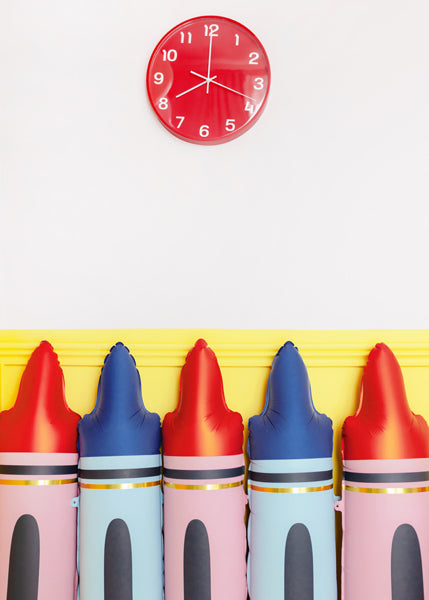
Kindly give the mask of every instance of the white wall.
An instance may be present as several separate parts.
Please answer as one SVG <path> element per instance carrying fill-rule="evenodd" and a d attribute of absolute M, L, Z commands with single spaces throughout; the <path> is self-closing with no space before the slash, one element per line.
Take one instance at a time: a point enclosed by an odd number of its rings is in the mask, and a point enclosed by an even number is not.
<path fill-rule="evenodd" d="M 260 0 L 151 0 L 0 0 L 0 278 L 0 328 L 134 327 L 429 328 L 428 275 L 429 193 L 429 3 L 425 0 Z M 236 141 L 213 147 L 202 147 L 182 142 L 164 130 L 153 113 L 145 94 L 145 70 L 153 47 L 170 28 L 189 17 L 214 13 L 238 20 L 253 30 L 263 43 L 271 60 L 272 86 L 267 108 L 256 126 Z"/>

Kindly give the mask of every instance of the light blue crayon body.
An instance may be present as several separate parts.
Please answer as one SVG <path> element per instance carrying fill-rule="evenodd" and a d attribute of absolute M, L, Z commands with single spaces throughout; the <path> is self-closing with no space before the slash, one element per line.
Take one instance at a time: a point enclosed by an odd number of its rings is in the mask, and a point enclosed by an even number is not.
<path fill-rule="evenodd" d="M 161 502 L 160 474 L 161 461 L 159 454 L 144 456 L 110 457 L 87 457 L 80 460 L 80 468 L 85 477 L 80 477 L 80 531 L 79 548 L 80 586 L 80 600 L 105 600 L 105 591 L 106 569 L 111 571 L 112 578 L 120 579 L 125 587 L 118 598 L 128 600 L 127 593 L 133 598 L 140 597 L 156 600 L 162 599 L 163 583 L 162 579 Z M 149 472 L 157 468 L 160 472 L 155 476 L 146 476 L 120 477 L 131 469 L 142 473 Z M 104 470 L 111 476 L 99 479 Z M 112 470 L 117 470 L 117 475 L 112 479 Z M 98 474 L 96 480 L 91 476 L 91 472 Z M 114 590 L 110 589 L 109 593 L 115 598 Z M 125 590 L 134 591 L 134 596 Z"/>
<path fill-rule="evenodd" d="M 248 585 L 251 600 L 287 600 L 335 600 L 337 596 L 336 575 L 335 528 L 333 505 L 335 500 L 332 485 L 332 459 L 328 458 L 315 459 L 259 460 L 251 461 L 248 482 L 250 514 L 248 532 L 249 550 L 248 565 Z M 291 475 L 289 481 L 278 482 L 278 477 L 269 478 L 269 474 Z M 264 481 L 260 481 L 262 473 Z"/>
<path fill-rule="evenodd" d="M 249 435 L 248 450 L 250 461 L 248 476 L 248 488 L 250 512 L 248 532 L 249 549 L 248 564 L 248 586 L 251 600 L 337 600 L 335 528 L 332 458 L 333 439 L 332 422 L 327 416 L 317 412 L 313 404 L 307 370 L 296 348 L 288 341 L 279 351 L 274 359 L 268 382 L 266 401 L 263 411 L 249 420 Z"/>

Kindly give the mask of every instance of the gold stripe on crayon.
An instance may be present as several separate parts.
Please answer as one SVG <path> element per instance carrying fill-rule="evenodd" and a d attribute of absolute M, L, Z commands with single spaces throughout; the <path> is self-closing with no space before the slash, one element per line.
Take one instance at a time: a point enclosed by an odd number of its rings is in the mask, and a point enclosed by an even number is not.
<path fill-rule="evenodd" d="M 151 487 L 160 485 L 160 480 L 156 481 L 135 483 L 106 484 L 89 484 L 80 482 L 79 485 L 81 488 L 88 489 L 94 489 L 98 490 L 105 489 L 131 489 Z"/>
<path fill-rule="evenodd" d="M 16 480 L 0 479 L 0 485 L 27 485 L 36 486 L 57 485 L 61 485 L 77 483 L 77 478 L 72 478 L 74 479 L 54 480 Z"/>
<path fill-rule="evenodd" d="M 201 485 L 196 484 L 192 485 L 193 484 L 181 484 L 171 483 L 164 480 L 164 486 L 166 487 L 183 490 L 215 490 L 231 488 L 237 487 L 243 485 L 243 481 L 239 481 L 230 483 L 220 484 L 199 484 Z"/>
<path fill-rule="evenodd" d="M 276 493 L 290 493 L 295 494 L 326 491 L 334 488 L 332 484 L 324 486 L 314 487 L 305 487 L 283 488 L 278 488 L 264 487 L 256 486 L 250 483 L 249 488 L 255 491 L 261 492 Z"/>
<path fill-rule="evenodd" d="M 343 489 L 346 491 L 365 493 L 388 494 L 395 494 L 414 493 L 429 492 L 429 487 L 407 488 L 393 488 L 395 487 L 387 488 L 369 488 L 349 486 L 343 484 Z"/>

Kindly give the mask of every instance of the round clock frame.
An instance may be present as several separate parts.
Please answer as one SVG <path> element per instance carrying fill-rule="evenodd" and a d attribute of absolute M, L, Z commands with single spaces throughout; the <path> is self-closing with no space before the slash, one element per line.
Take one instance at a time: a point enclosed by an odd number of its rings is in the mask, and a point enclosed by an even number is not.
<path fill-rule="evenodd" d="M 193 18 L 181 23 L 169 31 L 155 47 L 148 64 L 146 82 L 149 99 L 153 109 L 162 123 L 171 133 L 185 141 L 206 145 L 223 143 L 236 138 L 252 127 L 263 111 L 268 97 L 271 75 L 268 57 L 260 41 L 247 27 L 229 18 L 216 16 L 202 16 Z"/>

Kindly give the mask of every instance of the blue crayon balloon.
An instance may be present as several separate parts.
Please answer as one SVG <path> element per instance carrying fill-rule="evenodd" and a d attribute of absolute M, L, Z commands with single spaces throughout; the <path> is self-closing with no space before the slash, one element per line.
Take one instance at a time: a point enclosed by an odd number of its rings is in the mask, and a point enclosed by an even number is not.
<path fill-rule="evenodd" d="M 326 415 L 318 413 L 314 408 L 307 370 L 298 350 L 291 342 L 287 342 L 279 351 L 274 359 L 268 382 L 265 406 L 261 414 L 250 418 L 248 448 L 250 460 L 248 486 L 250 513 L 248 533 L 249 545 L 248 570 L 248 585 L 251 600 L 337 600 L 334 502 L 332 469 L 333 434 L 332 422 Z"/>
<path fill-rule="evenodd" d="M 160 483 L 161 475 L 161 432 L 159 415 L 147 411 L 143 405 L 140 378 L 134 359 L 123 344 L 118 343 L 111 350 L 105 361 L 100 377 L 95 409 L 78 423 L 80 453 L 79 546 L 80 600 L 130 600 L 141 597 L 150 600 L 163 599 L 162 508 Z"/>

